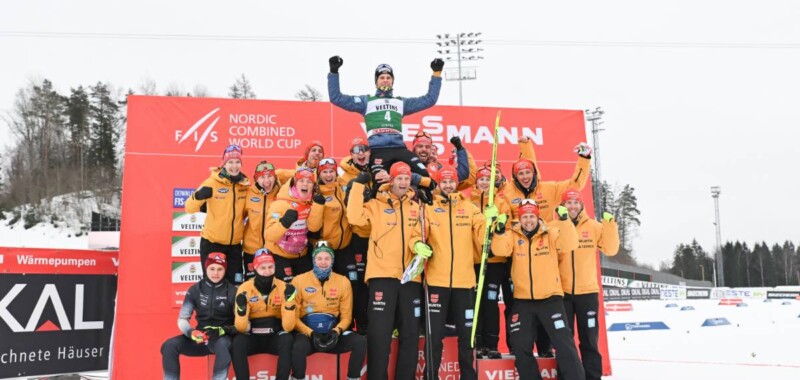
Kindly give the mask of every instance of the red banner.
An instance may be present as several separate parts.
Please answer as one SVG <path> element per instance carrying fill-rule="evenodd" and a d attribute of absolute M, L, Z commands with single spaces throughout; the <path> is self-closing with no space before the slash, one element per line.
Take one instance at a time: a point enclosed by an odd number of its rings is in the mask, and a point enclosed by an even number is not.
<path fill-rule="evenodd" d="M 307 102 L 129 96 L 122 207 L 121 258 L 113 376 L 118 379 L 160 377 L 159 347 L 164 340 L 178 333 L 175 323 L 177 315 L 176 305 L 183 290 L 202 275 L 198 264 L 196 239 L 203 222 L 204 214 L 186 214 L 183 209 L 184 200 L 209 174 L 208 169 L 219 165 L 223 149 L 233 142 L 243 147 L 243 172 L 251 177 L 257 161 L 268 159 L 279 167 L 293 167 L 310 141 L 320 140 L 325 149 L 325 153 L 338 159 L 347 154 L 353 138 L 365 136 L 362 116 L 341 110 L 328 103 Z M 479 164 L 491 157 L 492 129 L 497 111 L 502 110 L 498 158 L 503 164 L 503 172 L 509 177 L 510 164 L 518 157 L 517 138 L 524 135 L 533 140 L 544 181 L 570 178 L 576 162 L 573 146 L 586 140 L 583 111 L 438 106 L 404 118 L 405 140 L 410 143 L 415 133 L 421 129 L 431 134 L 441 156 L 446 157 L 452 148 L 447 140 L 457 133 Z M 183 371 L 192 378 L 204 377 L 204 366 L 191 366 Z M 592 213 L 591 186 L 582 191 L 588 210 Z M 604 354 L 606 372 L 611 372 Z"/>
<path fill-rule="evenodd" d="M 108 274 L 112 275 L 117 274 L 118 260 L 118 251 L 69 250 L 49 249 L 11 248 L 0 247 L 0 273 L 37 274 Z"/>

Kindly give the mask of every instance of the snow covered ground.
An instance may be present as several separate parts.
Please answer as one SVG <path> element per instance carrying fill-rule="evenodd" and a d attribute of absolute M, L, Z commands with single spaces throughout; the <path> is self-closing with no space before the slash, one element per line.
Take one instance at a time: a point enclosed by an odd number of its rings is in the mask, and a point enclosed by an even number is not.
<path fill-rule="evenodd" d="M 606 324 L 637 322 L 664 322 L 670 330 L 626 331 L 608 331 L 609 348 L 614 376 L 607 378 L 613 380 L 674 379 L 800 379 L 800 301 L 789 301 L 791 305 L 782 305 L 783 301 L 745 300 L 749 307 L 720 306 L 716 300 L 689 300 L 685 301 L 632 301 L 633 312 L 609 312 Z M 731 325 L 708 327 L 700 327 L 707 318 L 727 318 Z M 671 302 L 681 306 L 694 305 L 694 311 L 681 311 L 680 307 L 666 308 Z"/>

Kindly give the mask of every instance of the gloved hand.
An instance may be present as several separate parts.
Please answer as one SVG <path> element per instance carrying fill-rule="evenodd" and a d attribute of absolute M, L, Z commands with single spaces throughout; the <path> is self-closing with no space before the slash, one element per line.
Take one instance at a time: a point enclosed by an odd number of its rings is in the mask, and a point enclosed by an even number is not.
<path fill-rule="evenodd" d="M 296 294 L 296 289 L 294 285 L 290 284 L 286 284 L 286 287 L 284 293 L 284 298 L 285 302 L 293 302 Z"/>
<path fill-rule="evenodd" d="M 567 220 L 569 217 L 568 211 L 566 207 L 562 206 L 558 206 L 556 209 L 556 211 L 558 215 L 560 220 L 563 221 Z"/>
<path fill-rule="evenodd" d="M 460 136 L 454 136 L 449 139 L 450 143 L 455 147 L 457 151 L 460 151 L 464 149 Z"/>
<path fill-rule="evenodd" d="M 331 348 L 335 347 L 338 342 L 339 336 L 338 332 L 334 329 L 323 335 L 323 342 L 326 346 Z"/>
<path fill-rule="evenodd" d="M 214 338 L 218 337 L 223 336 L 227 333 L 226 332 L 224 328 L 220 326 L 208 326 L 204 327 L 204 329 L 205 334 L 210 338 Z"/>
<path fill-rule="evenodd" d="M 574 152 L 578 154 L 580 156 L 586 158 L 591 158 L 592 150 L 592 149 L 587 143 L 583 142 L 581 143 L 580 143 L 574 148 Z"/>
<path fill-rule="evenodd" d="M 203 344 L 207 343 L 208 337 L 204 332 L 197 330 L 193 330 L 191 333 L 191 338 L 195 343 L 199 344 Z"/>
<path fill-rule="evenodd" d="M 325 205 L 326 201 L 326 200 L 325 196 L 320 193 L 315 193 L 312 197 L 313 202 L 320 205 Z"/>
<path fill-rule="evenodd" d="M 496 233 L 501 235 L 504 234 L 506 228 L 506 224 L 508 217 L 506 214 L 500 214 L 497 218 L 495 229 Z"/>
<path fill-rule="evenodd" d="M 283 227 L 287 229 L 296 221 L 298 220 L 298 215 L 297 211 L 293 209 L 290 209 L 285 212 L 284 216 L 279 219 L 280 222 Z"/>
<path fill-rule="evenodd" d="M 242 292 L 236 296 L 235 302 L 236 304 L 236 312 L 238 316 L 245 316 L 247 312 L 247 304 L 248 302 L 246 292 Z"/>
<path fill-rule="evenodd" d="M 197 200 L 203 200 L 211 198 L 213 194 L 213 191 L 211 187 L 204 186 L 194 192 L 194 199 Z"/>
<path fill-rule="evenodd" d="M 330 72 L 336 74 L 338 73 L 338 69 L 343 65 L 343 60 L 341 57 L 337 56 L 332 56 L 334 57 L 329 58 L 329 62 Z"/>
<path fill-rule="evenodd" d="M 365 172 L 361 172 L 354 180 L 354 182 L 366 185 L 366 184 L 370 182 L 371 178 L 369 174 Z"/>
<path fill-rule="evenodd" d="M 437 58 L 432 61 L 430 65 L 431 69 L 435 72 L 439 72 L 443 70 L 444 65 L 444 61 L 439 58 Z"/>
<path fill-rule="evenodd" d="M 603 218 L 606 222 L 610 222 L 614 220 L 614 215 L 608 212 L 603 212 L 602 216 Z"/>
<path fill-rule="evenodd" d="M 324 333 L 326 334 L 316 332 L 312 332 L 311 335 L 312 344 L 318 352 L 324 352 L 328 351 L 334 347 L 328 344 L 331 338 L 329 336 L 330 333 Z M 338 334 L 335 339 L 339 340 L 338 339 Z"/>
<path fill-rule="evenodd" d="M 432 247 L 429 245 L 421 241 L 417 241 L 414 245 L 413 247 L 414 253 L 425 259 L 427 259 L 431 257 L 432 253 Z"/>
<path fill-rule="evenodd" d="M 499 212 L 498 208 L 494 205 L 491 206 L 487 207 L 484 211 L 484 215 L 487 219 L 491 220 L 499 216 Z"/>

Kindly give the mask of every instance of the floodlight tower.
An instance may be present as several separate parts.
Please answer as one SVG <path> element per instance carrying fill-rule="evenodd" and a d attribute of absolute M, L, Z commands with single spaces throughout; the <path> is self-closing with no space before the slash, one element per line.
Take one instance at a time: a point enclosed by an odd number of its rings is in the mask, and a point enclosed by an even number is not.
<path fill-rule="evenodd" d="M 458 81 L 459 87 L 459 105 L 463 105 L 463 100 L 462 81 L 467 80 L 476 80 L 476 66 L 468 67 L 462 65 L 462 61 L 477 61 L 485 58 L 481 55 L 482 49 L 477 46 L 483 42 L 479 37 L 483 34 L 480 32 L 468 32 L 470 33 L 440 34 L 436 35 L 438 42 L 436 42 L 438 47 L 437 52 L 445 57 L 445 61 L 449 62 L 453 61 L 457 61 L 457 72 L 452 69 L 445 69 L 444 75 L 444 79 L 450 81 Z"/>

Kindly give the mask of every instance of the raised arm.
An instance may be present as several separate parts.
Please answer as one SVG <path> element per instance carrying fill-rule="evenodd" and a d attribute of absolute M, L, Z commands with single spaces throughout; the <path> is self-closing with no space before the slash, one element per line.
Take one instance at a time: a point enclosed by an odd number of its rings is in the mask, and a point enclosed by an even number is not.
<path fill-rule="evenodd" d="M 428 92 L 423 96 L 412 98 L 403 98 L 403 115 L 409 115 L 424 110 L 431 107 L 436 104 L 441 87 L 441 74 L 444 64 L 442 60 L 437 58 L 432 61 L 430 65 L 433 72 L 429 85 Z"/>
<path fill-rule="evenodd" d="M 338 56 L 334 56 L 329 59 L 330 72 L 328 75 L 328 91 L 330 102 L 339 107 L 348 111 L 357 112 L 363 115 L 366 111 L 367 96 L 352 96 L 341 93 L 340 88 L 338 69 L 342 66 L 343 62 L 342 58 Z"/>

